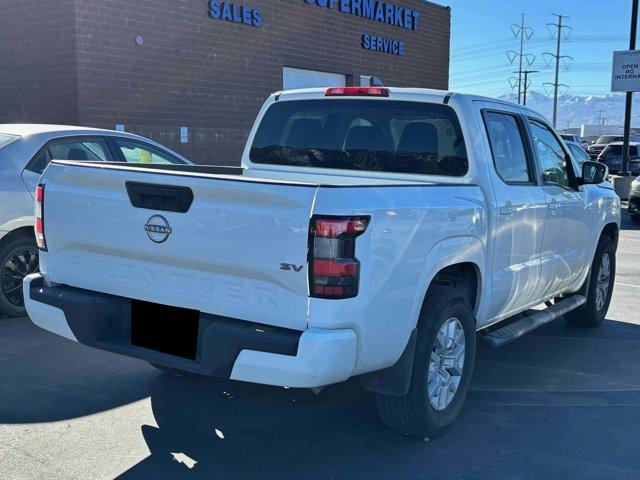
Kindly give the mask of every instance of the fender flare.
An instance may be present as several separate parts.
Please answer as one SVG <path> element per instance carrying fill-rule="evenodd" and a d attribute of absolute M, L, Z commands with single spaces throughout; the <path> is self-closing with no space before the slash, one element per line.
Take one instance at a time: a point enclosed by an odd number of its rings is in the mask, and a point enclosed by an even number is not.
<path fill-rule="evenodd" d="M 363 375 L 360 380 L 364 389 L 381 394 L 400 396 L 404 395 L 409 391 L 413 367 L 413 362 L 416 345 L 418 319 L 428 290 L 437 273 L 450 266 L 462 263 L 471 263 L 478 269 L 478 290 L 476 306 L 476 312 L 480 311 L 486 303 L 483 298 L 483 285 L 485 258 L 485 248 L 483 242 L 476 236 L 459 236 L 445 239 L 438 243 L 429 251 L 422 265 L 412 304 L 413 327 L 404 350 L 398 361 L 393 365 L 385 369 Z"/>
<path fill-rule="evenodd" d="M 442 270 L 453 265 L 464 263 L 471 263 L 476 267 L 478 274 L 478 291 L 476 305 L 476 316 L 485 309 L 484 288 L 486 253 L 486 248 L 481 239 L 475 236 L 458 236 L 444 239 L 433 246 L 425 258 L 421 268 L 412 303 L 411 313 L 414 327 L 417 326 L 419 317 L 428 289 L 436 275 Z"/>

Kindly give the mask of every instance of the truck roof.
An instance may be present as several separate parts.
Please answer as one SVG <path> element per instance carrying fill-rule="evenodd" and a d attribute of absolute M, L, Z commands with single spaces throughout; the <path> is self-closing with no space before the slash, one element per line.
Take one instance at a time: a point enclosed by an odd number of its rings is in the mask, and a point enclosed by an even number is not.
<path fill-rule="evenodd" d="M 483 101 L 519 107 L 537 114 L 533 109 L 510 101 L 472 94 L 454 92 L 445 90 L 421 88 L 391 87 L 378 87 L 388 89 L 392 96 L 395 94 L 399 95 L 424 96 L 426 100 L 437 102 L 443 102 L 445 98 L 450 97 L 463 98 L 468 101 Z M 276 92 L 273 95 L 284 100 L 324 97 L 328 87 L 317 88 L 295 89 Z"/>

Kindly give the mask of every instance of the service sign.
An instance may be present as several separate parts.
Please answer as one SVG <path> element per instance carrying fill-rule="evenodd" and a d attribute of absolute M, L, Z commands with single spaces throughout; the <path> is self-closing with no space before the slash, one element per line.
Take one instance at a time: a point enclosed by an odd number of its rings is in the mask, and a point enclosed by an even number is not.
<path fill-rule="evenodd" d="M 614 52 L 612 82 L 612 91 L 617 92 L 636 92 L 640 91 L 640 50 L 634 50 L 632 51 L 620 51 Z"/>

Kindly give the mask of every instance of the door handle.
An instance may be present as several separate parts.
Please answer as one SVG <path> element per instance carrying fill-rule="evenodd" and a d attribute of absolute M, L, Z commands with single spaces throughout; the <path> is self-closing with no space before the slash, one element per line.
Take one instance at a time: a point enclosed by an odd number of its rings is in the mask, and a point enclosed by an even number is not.
<path fill-rule="evenodd" d="M 553 211 L 558 209 L 560 206 L 560 204 L 558 202 L 548 203 L 548 209 Z"/>
<path fill-rule="evenodd" d="M 511 215 L 515 213 L 515 207 L 511 206 L 500 207 L 500 214 L 503 215 Z"/>

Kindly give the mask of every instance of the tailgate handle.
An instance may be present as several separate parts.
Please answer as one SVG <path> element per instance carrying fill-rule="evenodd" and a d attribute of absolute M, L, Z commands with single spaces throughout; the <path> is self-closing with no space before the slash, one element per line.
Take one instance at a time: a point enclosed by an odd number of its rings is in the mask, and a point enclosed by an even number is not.
<path fill-rule="evenodd" d="M 194 198 L 192 190 L 187 187 L 162 185 L 130 182 L 126 182 L 127 192 L 132 205 L 137 208 L 168 212 L 187 213 L 191 206 Z"/>

